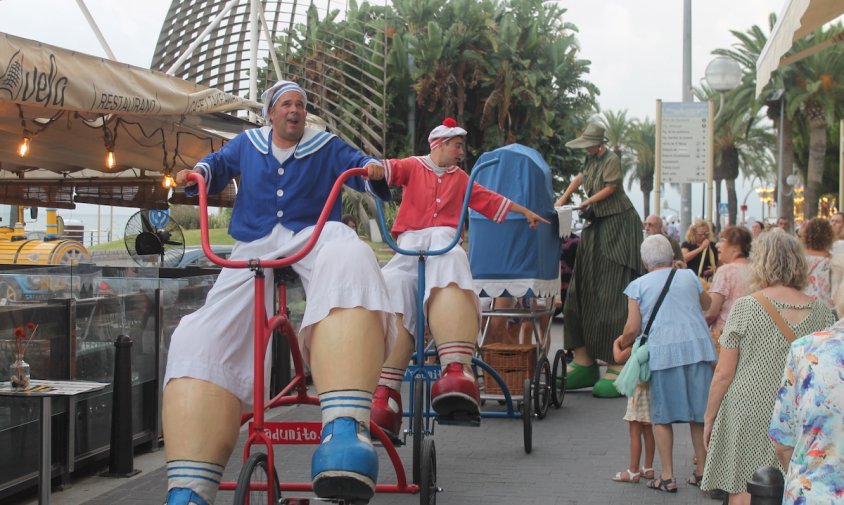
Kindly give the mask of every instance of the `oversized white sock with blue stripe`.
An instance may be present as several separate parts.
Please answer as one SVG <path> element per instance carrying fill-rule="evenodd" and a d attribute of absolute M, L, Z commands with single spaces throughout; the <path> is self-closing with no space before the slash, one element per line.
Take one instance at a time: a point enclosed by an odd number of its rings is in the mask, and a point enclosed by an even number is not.
<path fill-rule="evenodd" d="M 173 460 L 167 462 L 168 491 L 175 488 L 189 489 L 204 499 L 209 504 L 213 503 L 216 496 L 223 473 L 224 467 L 214 463 L 185 460 Z"/>
<path fill-rule="evenodd" d="M 364 425 L 367 429 L 369 428 L 372 393 L 367 391 L 359 390 L 335 390 L 319 394 L 323 426 L 338 418 L 343 417 L 349 417 L 353 418 Z"/>

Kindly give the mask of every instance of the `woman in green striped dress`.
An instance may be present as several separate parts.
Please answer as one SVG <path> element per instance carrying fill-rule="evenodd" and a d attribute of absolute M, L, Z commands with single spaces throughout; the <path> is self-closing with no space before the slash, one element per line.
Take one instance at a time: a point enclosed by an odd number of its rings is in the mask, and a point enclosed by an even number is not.
<path fill-rule="evenodd" d="M 593 386 L 593 396 L 608 398 L 620 396 L 612 383 L 622 367 L 613 362 L 612 346 L 614 339 L 622 333 L 627 316 L 627 301 L 623 291 L 632 280 L 644 273 L 639 250 L 643 239 L 641 219 L 623 189 L 623 177 L 619 157 L 606 147 L 605 129 L 599 125 L 590 123 L 582 135 L 566 144 L 569 148 L 584 148 L 588 154 L 584 169 L 573 180 L 557 202 L 557 206 L 564 205 L 573 193 L 582 187 L 588 196 L 581 205 L 590 208 L 594 215 L 591 221 L 582 231 L 580 244 L 577 250 L 573 274 L 564 306 L 564 347 L 574 351 L 574 358 L 568 369 L 567 389 L 579 389 Z M 607 375 L 599 380 L 599 369 L 596 358 L 608 363 Z"/>

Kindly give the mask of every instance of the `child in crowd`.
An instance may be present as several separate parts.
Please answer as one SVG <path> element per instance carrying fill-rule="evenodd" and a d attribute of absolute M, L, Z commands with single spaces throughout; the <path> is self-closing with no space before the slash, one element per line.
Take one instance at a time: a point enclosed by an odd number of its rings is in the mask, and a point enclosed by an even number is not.
<path fill-rule="evenodd" d="M 617 482 L 638 483 L 640 478 L 651 479 L 655 477 L 653 465 L 655 450 L 655 443 L 650 414 L 650 390 L 648 382 L 639 382 L 633 395 L 628 398 L 627 409 L 623 419 L 629 423 L 630 451 L 630 462 L 627 470 L 616 473 L 612 480 Z M 621 339 L 615 339 L 613 346 L 613 356 L 617 364 L 625 363 L 631 356 L 632 346 L 622 350 L 620 346 Z M 639 467 L 641 458 L 643 441 L 645 450 L 644 465 L 640 471 Z"/>
<path fill-rule="evenodd" d="M 480 326 L 480 301 L 474 290 L 468 258 L 463 248 L 459 246 L 442 255 L 428 257 L 426 264 L 424 304 L 429 330 L 436 343 L 443 372 L 431 388 L 431 406 L 442 417 L 477 417 L 479 413 L 480 393 L 471 365 Z M 431 150 L 429 155 L 383 161 L 388 185 L 403 187 L 402 201 L 392 230 L 401 248 L 411 250 L 436 250 L 447 246 L 454 238 L 469 177 L 457 164 L 464 158 L 466 130 L 457 126 L 456 120 L 449 118 L 432 130 L 428 138 Z M 373 396 L 372 420 L 394 439 L 398 437 L 402 423 L 401 384 L 415 345 L 417 317 L 423 317 L 416 313 L 418 291 L 417 280 L 418 257 L 397 255 L 382 270 L 397 319 L 398 338 L 382 369 L 379 384 Z M 469 203 L 469 207 L 500 224 L 511 210 L 523 214 L 531 228 L 548 221 L 522 206 L 474 182 Z"/>

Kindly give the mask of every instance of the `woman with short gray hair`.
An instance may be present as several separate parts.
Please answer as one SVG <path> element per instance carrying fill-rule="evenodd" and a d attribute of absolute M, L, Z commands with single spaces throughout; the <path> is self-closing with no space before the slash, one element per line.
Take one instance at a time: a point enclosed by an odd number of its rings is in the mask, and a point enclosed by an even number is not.
<path fill-rule="evenodd" d="M 759 291 L 753 295 L 739 298 L 733 306 L 720 339 L 721 351 L 711 386 L 705 415 L 704 436 L 708 449 L 701 488 L 705 490 L 720 489 L 730 493 L 730 505 L 744 505 L 751 501 L 745 485 L 758 467 L 771 465 L 783 469 L 776 457 L 773 443 L 767 435 L 776 396 L 791 340 L 823 329 L 835 322 L 830 309 L 822 302 L 802 292 L 807 282 L 807 265 L 802 247 L 796 238 L 778 228 L 758 235 L 750 254 L 750 288 Z"/>
<path fill-rule="evenodd" d="M 631 346 L 647 324 L 664 288 L 668 284 L 668 291 L 657 311 L 648 335 L 651 405 L 651 419 L 654 426 L 654 435 L 661 466 L 661 477 L 648 483 L 648 488 L 671 493 L 678 491 L 673 469 L 673 423 L 689 423 L 697 464 L 696 475 L 702 474 L 705 455 L 703 440 L 703 420 L 715 353 L 703 312 L 709 306 L 710 300 L 695 272 L 687 269 L 672 269 L 673 251 L 666 237 L 654 234 L 644 240 L 641 247 L 641 255 L 648 273 L 630 283 L 624 291 L 628 298 L 628 318 L 617 345 L 624 349 Z"/>

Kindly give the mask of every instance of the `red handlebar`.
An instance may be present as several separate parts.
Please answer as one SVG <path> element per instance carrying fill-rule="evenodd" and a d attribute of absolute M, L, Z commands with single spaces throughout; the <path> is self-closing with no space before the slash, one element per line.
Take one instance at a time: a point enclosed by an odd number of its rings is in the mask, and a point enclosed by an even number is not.
<path fill-rule="evenodd" d="M 206 183 L 204 177 L 197 173 L 189 173 L 186 179 L 195 181 L 198 188 L 200 215 L 201 244 L 204 253 L 209 260 L 215 264 L 227 268 L 278 268 L 288 266 L 297 262 L 311 251 L 318 239 L 345 181 L 351 177 L 358 176 L 366 176 L 369 172 L 364 168 L 355 168 L 344 171 L 335 182 L 315 226 L 313 233 L 301 250 L 290 256 L 281 259 L 269 260 L 252 259 L 248 260 L 226 260 L 213 253 L 210 246 L 208 225 Z"/>

